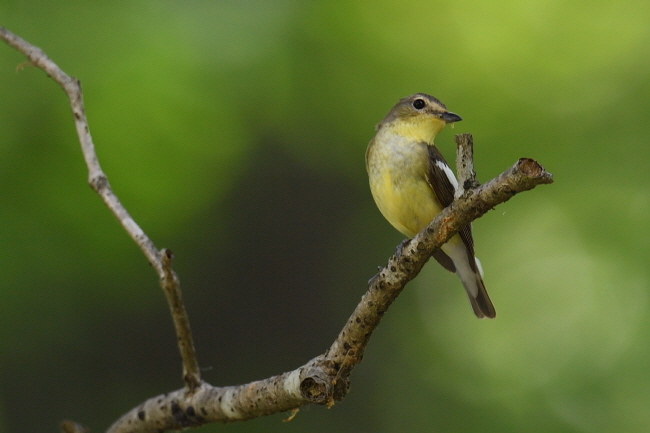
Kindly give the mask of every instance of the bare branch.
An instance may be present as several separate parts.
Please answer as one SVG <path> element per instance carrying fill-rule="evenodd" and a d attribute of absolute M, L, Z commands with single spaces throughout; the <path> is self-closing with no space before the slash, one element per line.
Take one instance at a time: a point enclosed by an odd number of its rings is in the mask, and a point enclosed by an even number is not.
<path fill-rule="evenodd" d="M 249 384 L 229 387 L 212 387 L 204 382 L 194 395 L 187 397 L 182 390 L 152 398 L 126 414 L 109 429 L 108 433 L 155 432 L 159 429 L 176 429 L 213 422 L 226 422 L 239 421 L 295 409 L 310 403 L 331 405 L 345 397 L 349 387 L 349 376 L 356 364 L 360 363 L 372 333 L 389 307 L 410 280 L 416 276 L 434 251 L 455 234 L 457 230 L 518 193 L 531 189 L 538 185 L 552 183 L 552 176 L 532 159 L 521 159 L 509 169 L 496 178 L 475 189 L 452 203 L 402 249 L 401 253 L 390 258 L 388 264 L 371 280 L 367 291 L 332 345 L 327 351 L 296 370 Z"/>
<path fill-rule="evenodd" d="M 187 391 L 191 391 L 198 387 L 201 382 L 199 365 L 195 354 L 195 350 L 188 317 L 182 299 L 182 292 L 180 286 L 180 281 L 177 275 L 172 268 L 173 252 L 168 249 L 161 250 L 162 263 L 162 267 L 164 275 L 160 283 L 166 297 L 174 323 L 177 334 L 179 347 L 181 354 L 183 366 L 183 378 L 185 382 Z"/>
<path fill-rule="evenodd" d="M 88 181 L 92 189 L 96 191 L 127 232 L 140 248 L 161 278 L 163 277 L 160 254 L 152 242 L 127 212 L 113 192 L 104 173 L 99 164 L 88 126 L 83 101 L 80 81 L 64 73 L 40 48 L 36 47 L 0 26 L 0 38 L 26 56 L 31 63 L 46 72 L 65 92 L 69 99 L 84 158 L 88 169 Z"/>
<path fill-rule="evenodd" d="M 102 199 L 105 204 L 115 216 L 128 234 L 136 243 L 158 274 L 172 313 L 183 363 L 183 376 L 189 388 L 197 386 L 201 380 L 189 325 L 189 320 L 182 303 L 178 279 L 171 269 L 171 259 L 159 251 L 154 244 L 128 213 L 111 188 L 107 178 L 99 163 L 86 118 L 80 81 L 64 73 L 41 49 L 34 46 L 0 26 L 0 38 L 26 56 L 30 62 L 44 71 L 63 88 L 69 99 L 81 147 L 88 170 L 88 181 L 91 187 Z"/>
<path fill-rule="evenodd" d="M 85 118 L 79 82 L 67 76 L 40 50 L 0 27 L 0 37 L 27 56 L 32 63 L 41 68 L 63 87 L 69 96 L 83 151 L 89 170 L 89 183 L 98 193 L 157 270 L 173 316 L 183 362 L 185 388 L 149 399 L 130 411 L 119 419 L 109 428 L 108 433 L 152 433 L 202 425 L 207 423 L 239 421 L 280 412 L 291 411 L 293 416 L 298 408 L 310 403 L 330 406 L 344 397 L 349 389 L 349 377 L 355 365 L 360 362 L 372 333 L 389 307 L 410 280 L 416 276 L 434 251 L 454 235 L 459 229 L 520 192 L 529 190 L 538 185 L 552 183 L 552 175 L 534 160 L 522 158 L 502 174 L 481 186 L 476 186 L 473 168 L 471 134 L 458 137 L 459 151 L 458 173 L 464 192 L 424 229 L 404 245 L 370 281 L 366 292 L 336 339 L 327 351 L 295 370 L 273 377 L 243 385 L 224 387 L 214 387 L 200 380 L 188 321 L 182 302 L 178 278 L 171 268 L 172 253 L 168 250 L 159 251 L 131 218 L 113 193 L 98 163 Z M 66 425 L 76 431 L 76 423 Z"/>

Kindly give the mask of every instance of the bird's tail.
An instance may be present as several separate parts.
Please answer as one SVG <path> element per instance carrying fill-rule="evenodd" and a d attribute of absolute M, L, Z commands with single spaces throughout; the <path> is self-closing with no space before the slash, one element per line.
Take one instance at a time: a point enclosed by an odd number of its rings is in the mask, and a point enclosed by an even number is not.
<path fill-rule="evenodd" d="M 478 272 L 474 274 L 476 278 L 475 281 L 475 287 L 469 289 L 463 280 L 463 284 L 465 286 L 469 300 L 475 315 L 479 318 L 496 318 L 496 311 L 490 299 L 481 276 Z M 475 295 L 471 292 L 476 292 L 476 295 Z"/>
<path fill-rule="evenodd" d="M 433 257 L 446 269 L 457 274 L 465 289 L 475 315 L 479 318 L 496 318 L 496 312 L 485 287 L 482 277 L 483 271 L 479 260 L 471 253 L 467 249 L 464 245 L 458 242 L 455 244 L 446 244 L 439 250 L 434 251 Z M 470 260 L 474 261 L 473 267 Z"/>

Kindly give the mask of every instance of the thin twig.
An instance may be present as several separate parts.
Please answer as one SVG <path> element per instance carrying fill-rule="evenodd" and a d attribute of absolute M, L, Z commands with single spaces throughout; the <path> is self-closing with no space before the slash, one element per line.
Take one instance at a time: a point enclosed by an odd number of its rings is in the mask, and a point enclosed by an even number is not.
<path fill-rule="evenodd" d="M 36 47 L 0 26 L 0 38 L 26 56 L 31 63 L 46 72 L 55 82 L 59 84 L 68 96 L 84 158 L 88 169 L 88 181 L 93 190 L 100 196 L 105 204 L 115 216 L 128 234 L 136 243 L 158 274 L 172 313 L 183 363 L 183 376 L 189 389 L 199 385 L 200 375 L 189 325 L 189 320 L 182 303 L 178 279 L 171 269 L 171 260 L 164 264 L 166 254 L 162 254 L 130 215 L 114 193 L 99 163 L 86 118 L 80 81 L 62 71 L 40 48 Z"/>
<path fill-rule="evenodd" d="M 454 139 L 457 145 L 456 169 L 459 186 L 455 193 L 455 198 L 459 198 L 468 190 L 478 187 L 480 184 L 476 179 L 476 175 L 473 164 L 473 139 L 472 135 L 468 133 L 455 135 Z"/>
<path fill-rule="evenodd" d="M 163 249 L 161 253 L 164 276 L 160 282 L 166 297 L 174 323 L 178 338 L 178 343 L 181 354 L 183 366 L 183 376 L 186 386 L 186 390 L 191 392 L 199 386 L 201 381 L 200 376 L 200 369 L 196 358 L 194 345 L 188 318 L 182 299 L 182 292 L 180 286 L 180 281 L 177 275 L 172 268 L 173 252 L 168 249 Z"/>

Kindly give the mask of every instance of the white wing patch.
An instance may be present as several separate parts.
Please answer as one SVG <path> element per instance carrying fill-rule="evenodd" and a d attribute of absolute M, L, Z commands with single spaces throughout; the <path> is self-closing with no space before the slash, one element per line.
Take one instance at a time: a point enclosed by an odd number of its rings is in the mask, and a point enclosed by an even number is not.
<path fill-rule="evenodd" d="M 436 160 L 435 163 L 441 170 L 443 170 L 450 182 L 454 187 L 454 190 L 458 190 L 458 183 L 453 172 L 448 165 L 443 162 L 444 161 Z"/>
<path fill-rule="evenodd" d="M 477 268 L 481 277 L 484 277 L 484 274 L 482 266 L 480 260 L 476 257 L 475 256 L 475 260 L 477 267 Z"/>

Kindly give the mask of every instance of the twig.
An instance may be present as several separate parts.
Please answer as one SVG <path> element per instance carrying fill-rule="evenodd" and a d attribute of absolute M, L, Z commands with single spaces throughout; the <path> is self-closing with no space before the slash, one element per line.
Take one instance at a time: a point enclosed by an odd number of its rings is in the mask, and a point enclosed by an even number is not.
<path fill-rule="evenodd" d="M 0 27 L 0 37 L 27 56 L 32 63 L 41 68 L 60 84 L 69 96 L 83 151 L 89 170 L 89 181 L 152 263 L 161 278 L 161 284 L 168 299 L 176 327 L 183 362 L 186 387 L 147 400 L 121 417 L 108 429 L 108 433 L 152 433 L 202 425 L 207 423 L 239 421 L 280 412 L 291 411 L 310 403 L 330 406 L 344 397 L 349 389 L 349 376 L 355 365 L 360 362 L 372 333 L 389 307 L 410 280 L 416 276 L 434 251 L 454 235 L 457 230 L 518 193 L 531 189 L 538 185 L 552 183 L 552 176 L 532 159 L 521 159 L 498 177 L 473 189 L 473 167 L 471 145 L 471 135 L 467 137 L 458 171 L 465 192 L 446 208 L 423 230 L 401 249 L 401 253 L 390 258 L 387 265 L 369 282 L 369 287 L 337 338 L 326 352 L 293 371 L 244 385 L 224 387 L 214 387 L 200 380 L 188 322 L 181 299 L 179 280 L 171 268 L 171 252 L 167 250 L 158 251 L 117 200 L 98 164 L 84 114 L 79 82 L 67 76 L 40 50 Z"/>
<path fill-rule="evenodd" d="M 476 179 L 476 175 L 473 164 L 473 139 L 472 135 L 468 133 L 455 135 L 454 139 L 457 145 L 456 170 L 459 186 L 455 194 L 455 198 L 459 198 L 468 190 L 478 187 L 480 184 Z"/>
<path fill-rule="evenodd" d="M 80 81 L 64 73 L 40 48 L 36 47 L 0 26 L 0 38 L 26 56 L 31 63 L 41 69 L 60 85 L 68 96 L 84 158 L 88 169 L 88 181 L 91 187 L 102 199 L 105 204 L 115 216 L 128 234 L 135 242 L 156 271 L 161 281 L 161 285 L 166 295 L 172 314 L 183 362 L 183 376 L 188 389 L 196 387 L 201 380 L 189 325 L 189 320 L 182 303 L 180 292 L 179 281 L 171 269 L 171 260 L 165 261 L 167 256 L 157 249 L 155 245 L 133 219 L 111 189 L 109 182 L 99 163 L 86 118 Z"/>
<path fill-rule="evenodd" d="M 172 268 L 173 252 L 168 249 L 163 249 L 161 253 L 164 276 L 161 281 L 161 285 L 165 294 L 170 310 L 177 334 L 178 340 L 178 345 L 181 353 L 183 368 L 183 376 L 186 386 L 186 391 L 191 392 L 201 384 L 199 364 L 196 358 L 194 345 L 188 318 L 182 299 L 182 294 L 179 278 Z"/>

